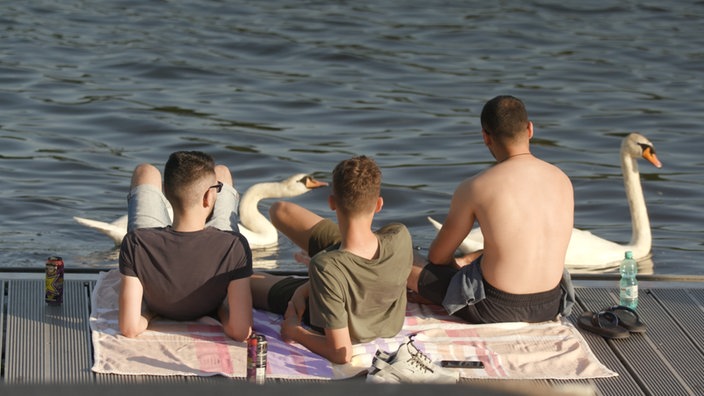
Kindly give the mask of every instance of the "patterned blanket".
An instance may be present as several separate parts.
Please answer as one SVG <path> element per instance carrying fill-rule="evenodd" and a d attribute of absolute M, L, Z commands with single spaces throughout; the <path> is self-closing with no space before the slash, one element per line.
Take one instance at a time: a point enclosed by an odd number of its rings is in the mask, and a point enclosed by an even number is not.
<path fill-rule="evenodd" d="M 552 379 L 577 379 L 616 376 L 613 372 L 599 362 L 575 327 L 565 320 L 534 324 L 510 323 L 483 325 L 470 325 L 461 323 L 446 315 L 439 307 L 409 303 L 403 330 L 395 337 L 354 345 L 352 362 L 344 365 L 332 364 L 298 344 L 287 344 L 279 338 L 280 315 L 254 310 L 254 332 L 266 335 L 268 342 L 267 378 L 306 379 L 339 379 L 354 376 L 368 368 L 376 350 L 394 351 L 412 334 L 416 334 L 414 344 L 434 361 L 447 360 L 482 360 L 485 369 L 460 369 L 460 376 L 472 378 Z M 100 274 L 92 296 L 92 310 L 90 320 L 94 350 L 93 372 L 129 375 L 156 375 L 213 376 L 245 377 L 246 351 L 244 343 L 236 342 L 225 336 L 219 323 L 210 317 L 191 322 L 178 322 L 157 318 L 152 321 L 148 329 L 137 338 L 130 339 L 120 335 L 117 320 L 117 298 L 121 276 L 116 269 Z"/>

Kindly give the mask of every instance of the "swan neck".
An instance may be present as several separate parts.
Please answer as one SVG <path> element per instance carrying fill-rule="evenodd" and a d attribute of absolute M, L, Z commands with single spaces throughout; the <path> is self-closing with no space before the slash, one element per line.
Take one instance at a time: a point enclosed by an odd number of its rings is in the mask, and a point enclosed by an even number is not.
<path fill-rule="evenodd" d="M 255 233 L 261 233 L 272 232 L 276 233 L 276 229 L 264 215 L 259 211 L 258 206 L 259 202 L 264 199 L 278 196 L 279 189 L 276 183 L 260 183 L 252 186 L 242 195 L 239 206 L 239 212 L 240 222 L 242 226 Z"/>
<path fill-rule="evenodd" d="M 638 165 L 636 159 L 622 152 L 621 160 L 622 170 L 624 181 L 624 186 L 630 210 L 632 229 L 632 234 L 629 248 L 633 251 L 634 256 L 638 257 L 642 257 L 650 253 L 652 238 L 648 214 L 641 184 Z"/>

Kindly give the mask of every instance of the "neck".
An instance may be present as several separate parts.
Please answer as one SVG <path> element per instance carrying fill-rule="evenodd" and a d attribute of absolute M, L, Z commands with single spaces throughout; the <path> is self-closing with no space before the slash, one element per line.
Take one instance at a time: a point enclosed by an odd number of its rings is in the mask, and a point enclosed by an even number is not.
<path fill-rule="evenodd" d="M 193 232 L 203 230 L 205 227 L 205 219 L 201 216 L 191 213 L 192 214 L 179 213 L 176 211 L 174 211 L 174 217 L 172 227 L 175 231 L 182 232 Z"/>
<path fill-rule="evenodd" d="M 366 217 L 353 219 L 340 219 L 338 215 L 338 222 L 342 238 L 340 250 L 344 250 L 369 260 L 376 258 L 378 255 L 378 240 L 376 236 L 371 230 L 371 218 L 367 219 Z"/>
<path fill-rule="evenodd" d="M 503 162 L 507 161 L 512 158 L 522 156 L 531 155 L 531 153 L 529 152 L 519 152 L 521 153 L 516 153 L 510 154 L 503 158 L 504 159 L 499 160 L 499 162 Z"/>
<path fill-rule="evenodd" d="M 625 189 L 631 214 L 632 230 L 632 234 L 630 244 L 634 255 L 640 257 L 649 253 L 651 247 L 652 239 L 650 224 L 640 179 L 638 165 L 636 159 L 629 156 L 622 156 L 622 170 Z"/>

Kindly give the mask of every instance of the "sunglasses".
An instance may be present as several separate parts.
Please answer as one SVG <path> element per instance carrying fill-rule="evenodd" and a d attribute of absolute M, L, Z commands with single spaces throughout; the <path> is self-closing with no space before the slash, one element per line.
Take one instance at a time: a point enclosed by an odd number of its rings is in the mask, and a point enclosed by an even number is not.
<path fill-rule="evenodd" d="M 211 186 L 207 189 L 210 189 L 215 188 L 217 193 L 220 193 L 222 189 L 223 185 L 223 183 L 219 181 L 218 181 L 216 185 Z"/>

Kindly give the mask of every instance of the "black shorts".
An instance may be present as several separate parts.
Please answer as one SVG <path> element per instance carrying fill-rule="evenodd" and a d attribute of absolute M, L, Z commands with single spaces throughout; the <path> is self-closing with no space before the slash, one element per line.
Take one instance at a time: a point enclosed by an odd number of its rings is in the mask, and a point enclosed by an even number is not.
<path fill-rule="evenodd" d="M 562 298 L 562 291 L 559 283 L 554 289 L 543 292 L 528 294 L 515 294 L 507 293 L 495 288 L 485 280 L 482 280 L 486 298 L 472 305 L 466 306 L 452 315 L 471 323 L 527 322 L 541 322 L 555 319 L 559 312 Z M 451 279 L 459 271 L 452 267 L 429 264 L 424 267 L 419 276 L 418 287 L 418 294 L 436 304 L 441 305 Z M 479 259 L 469 265 L 479 265 Z"/>
<path fill-rule="evenodd" d="M 270 289 L 267 298 L 267 302 L 270 312 L 284 315 L 286 311 L 289 302 L 297 289 L 308 281 L 308 277 L 295 277 L 287 277 L 274 284 Z M 302 319 L 302 323 L 314 330 L 320 333 L 324 333 L 323 329 L 310 324 L 310 315 L 308 307 L 308 302 L 306 302 L 306 307 Z"/>

